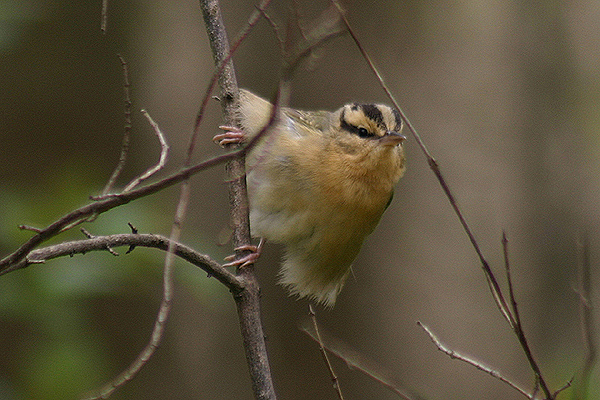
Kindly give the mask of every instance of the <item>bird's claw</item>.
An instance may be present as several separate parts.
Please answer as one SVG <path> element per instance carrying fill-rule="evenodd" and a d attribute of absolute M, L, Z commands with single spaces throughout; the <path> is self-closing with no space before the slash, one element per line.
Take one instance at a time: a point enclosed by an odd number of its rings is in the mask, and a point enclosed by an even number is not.
<path fill-rule="evenodd" d="M 264 243 L 262 237 L 258 245 L 245 245 L 238 247 L 233 250 L 237 251 L 250 251 L 250 253 L 238 259 L 235 259 L 236 255 L 232 255 L 225 257 L 225 261 L 230 261 L 222 266 L 225 267 L 235 267 L 242 268 L 254 263 L 257 261 L 261 254 Z"/>
<path fill-rule="evenodd" d="M 236 127 L 223 125 L 218 127 L 226 132 L 218 134 L 213 137 L 213 141 L 223 147 L 230 144 L 237 144 L 242 143 L 245 137 L 245 133 L 240 129 Z"/>

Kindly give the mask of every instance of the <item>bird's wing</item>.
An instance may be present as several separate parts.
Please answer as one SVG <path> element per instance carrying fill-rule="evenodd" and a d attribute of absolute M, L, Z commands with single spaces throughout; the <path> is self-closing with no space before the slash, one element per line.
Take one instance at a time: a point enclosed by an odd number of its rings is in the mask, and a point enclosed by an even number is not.
<path fill-rule="evenodd" d="M 310 135 L 322 135 L 323 132 L 329 129 L 331 123 L 330 121 L 331 113 L 326 111 L 304 111 L 286 108 L 282 111 L 286 118 L 285 123 L 289 125 L 291 131 L 298 135 L 300 137 Z"/>

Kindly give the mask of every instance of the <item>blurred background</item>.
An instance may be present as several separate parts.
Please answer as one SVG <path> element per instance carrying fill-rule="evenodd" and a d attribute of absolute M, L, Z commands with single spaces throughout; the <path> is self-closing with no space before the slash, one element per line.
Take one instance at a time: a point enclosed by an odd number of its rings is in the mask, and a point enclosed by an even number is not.
<path fill-rule="evenodd" d="M 600 4 L 597 0 L 553 1 L 379 1 L 376 6 L 356 0 L 344 0 L 350 22 L 440 166 L 493 269 L 503 278 L 502 229 L 508 233 L 515 289 L 529 342 L 553 390 L 579 373 L 585 352 L 580 332 L 576 242 L 587 234 L 591 245 L 593 295 L 598 297 L 600 234 Z M 128 164 L 119 182 L 120 187 L 158 160 L 160 146 L 139 110 L 147 109 L 166 135 L 172 150 L 164 176 L 180 167 L 198 108 L 213 67 L 198 1 L 109 1 L 108 34 L 100 33 L 100 1 L 3 0 L 0 11 L 0 255 L 7 255 L 32 235 L 16 228 L 19 223 L 43 227 L 100 193 L 118 160 L 124 123 L 120 53 L 130 66 L 134 127 Z M 415 321 L 423 321 L 451 348 L 483 361 L 527 389 L 535 382 L 520 347 L 493 302 L 477 257 L 419 148 L 412 138 L 406 144 L 408 170 L 377 230 L 366 242 L 334 309 L 316 311 L 324 331 L 375 364 L 395 381 L 426 399 L 520 399 L 521 395 L 496 379 L 439 352 Z M 0 399 L 71 399 L 100 386 L 127 366 L 148 341 L 161 296 L 162 252 L 141 248 L 128 255 L 119 247 L 120 258 L 104 252 L 73 256 L 0 277 Z M 110 398 L 117 399 L 252 399 L 233 300 L 224 288 L 195 267 L 179 262 L 176 273 L 176 298 L 163 345 L 136 378 Z M 297 328 L 307 320 L 308 302 L 292 299 L 275 283 L 281 248 L 269 243 L 257 267 L 263 294 L 263 314 L 276 389 L 280 399 L 336 399 L 316 344 Z M 299 72 L 294 79 L 292 107 L 335 110 L 347 101 L 389 102 L 347 35 L 328 44 L 313 67 Z M 231 252 L 231 245 L 219 246 L 217 238 L 229 221 L 224 169 L 218 166 L 193 177 L 193 196 L 181 241 L 219 260 Z M 84 227 L 96 236 L 128 232 L 127 221 L 145 233 L 169 234 L 179 190 L 175 187 L 104 214 Z M 239 84 L 263 96 L 271 96 L 277 84 L 280 56 L 271 28 L 262 20 L 234 57 Z M 397 399 L 390 391 L 336 359 L 332 360 L 347 399 Z M 209 106 L 195 160 L 200 161 L 223 152 L 210 141 L 222 120 L 217 102 Z M 243 25 L 256 2 L 244 0 L 221 0 L 224 16 L 231 38 Z M 290 11 L 290 1 L 274 1 L 269 13 L 283 25 Z M 329 5 L 326 1 L 296 1 L 308 19 Z M 600 393 L 598 368 L 594 370 L 588 399 Z M 76 228 L 48 243 L 84 238 Z M 575 398 L 571 388 L 559 398 Z"/>

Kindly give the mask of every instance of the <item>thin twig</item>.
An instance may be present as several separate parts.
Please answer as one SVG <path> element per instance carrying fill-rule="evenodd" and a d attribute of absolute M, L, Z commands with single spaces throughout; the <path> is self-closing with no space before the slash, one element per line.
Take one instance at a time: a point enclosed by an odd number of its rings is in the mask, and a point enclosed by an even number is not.
<path fill-rule="evenodd" d="M 84 228 L 80 228 L 80 230 L 88 239 L 92 239 L 96 237 L 93 235 Z M 114 256 L 119 256 L 119 255 L 113 248 L 108 245 L 106 246 L 106 250 Z"/>
<path fill-rule="evenodd" d="M 442 174 L 438 164 L 426 147 L 420 136 L 406 115 L 385 83 L 381 74 L 374 64 L 371 58 L 354 32 L 349 22 L 341 5 L 338 0 L 330 0 L 338 9 L 345 25 L 356 46 L 376 77 L 382 88 L 388 97 L 400 114 L 402 119 L 426 157 L 429 165 L 439 182 L 469 239 L 479 258 L 491 291 L 495 301 L 501 313 L 511 326 L 515 324 L 511 317 L 508 306 L 504 298 L 500 287 L 474 236 L 461 211 L 456 200 Z"/>
<path fill-rule="evenodd" d="M 404 400 L 420 400 L 423 398 L 414 394 L 409 394 L 409 391 L 401 388 L 382 372 L 382 368 L 369 360 L 365 360 L 364 356 L 350 349 L 338 340 L 333 343 L 331 338 L 326 340 L 321 340 L 320 344 L 329 352 L 345 362 L 350 369 L 358 371 L 387 388 Z M 302 324 L 299 328 L 318 344 L 319 341 L 313 328 L 309 327 L 308 324 Z"/>
<path fill-rule="evenodd" d="M 136 178 L 129 183 L 122 192 L 127 192 L 131 190 L 145 180 L 149 178 L 157 172 L 164 168 L 165 164 L 166 164 L 169 150 L 169 147 L 164 136 L 157 123 L 154 121 L 146 110 L 142 109 L 141 111 L 147 119 L 154 131 L 159 140 L 161 147 L 161 152 L 159 160 L 157 164 L 149 169 L 141 175 Z"/>
<path fill-rule="evenodd" d="M 591 296 L 591 267 L 589 249 L 589 240 L 586 233 L 582 239 L 577 241 L 578 254 L 579 286 L 578 290 L 582 339 L 584 344 L 585 354 L 584 362 L 580 374 L 580 379 L 576 387 L 579 398 L 584 399 L 588 397 L 589 385 L 592 371 L 596 364 L 597 360 L 597 349 L 594 337 L 593 304 Z"/>
<path fill-rule="evenodd" d="M 309 304 L 309 315 L 311 319 L 317 342 L 318 342 L 319 348 L 320 351 L 331 378 L 333 386 L 336 392 L 339 399 L 342 400 L 344 399 L 339 380 L 328 357 L 327 352 L 324 346 L 323 341 L 320 334 L 318 326 L 315 312 L 312 304 Z"/>
<path fill-rule="evenodd" d="M 180 237 L 180 228 L 185 212 L 187 201 L 180 201 L 177 210 L 169 242 L 169 246 L 165 257 L 163 273 L 163 295 L 155 321 L 150 339 L 148 343 L 129 366 L 100 390 L 98 395 L 88 398 L 90 400 L 106 398 L 129 381 L 134 378 L 156 351 L 161 343 L 166 327 L 171 308 L 174 289 L 173 275 L 174 247 Z M 129 183 L 125 188 L 122 193 L 128 192 L 163 168 L 166 164 L 169 148 L 163 133 L 159 127 L 146 110 L 140 110 L 149 122 L 158 138 L 161 146 L 161 152 L 159 162 Z M 182 191 L 187 190 L 186 180 L 182 187 Z M 181 197 L 188 199 L 190 195 Z"/>
<path fill-rule="evenodd" d="M 544 379 L 538 366 L 533 357 L 524 334 L 511 312 L 509 307 L 504 297 L 500 286 L 495 276 L 483 254 L 478 243 L 457 203 L 456 199 L 441 172 L 439 165 L 428 150 L 414 127 L 401 108 L 393 95 L 385 83 L 381 75 L 368 54 L 351 27 L 340 4 L 337 0 L 331 0 L 338 9 L 343 20 L 353 40 L 386 94 L 390 99 L 400 114 L 407 127 L 411 133 L 426 157 L 429 165 L 441 186 L 471 243 L 480 260 L 484 272 L 492 295 L 499 310 L 513 330 L 516 333 L 522 347 L 545 395 L 550 398 L 552 395 Z"/>
<path fill-rule="evenodd" d="M 503 231 L 502 236 L 502 243 L 504 259 L 505 271 L 509 294 L 509 299 L 511 307 L 511 320 L 514 321 L 517 326 L 521 326 L 520 316 L 512 282 L 510 267 L 510 264 L 508 248 L 508 240 L 507 235 L 505 231 Z M 516 327 L 511 327 L 514 329 Z"/>
<path fill-rule="evenodd" d="M 163 294 L 157 315 L 149 341 L 130 365 L 112 380 L 101 388 L 98 395 L 85 398 L 85 400 L 95 400 L 107 398 L 118 389 L 134 378 L 154 354 L 162 341 L 171 309 L 174 290 L 173 273 L 173 265 L 175 254 L 176 244 L 180 237 L 181 215 L 186 212 L 178 208 L 170 237 L 169 238 L 164 264 L 163 273 Z"/>
<path fill-rule="evenodd" d="M 108 0 L 102 0 L 101 19 L 101 21 L 100 28 L 103 34 L 106 34 L 107 30 L 107 26 L 108 8 Z"/>
<path fill-rule="evenodd" d="M 130 139 L 132 127 L 131 112 L 132 103 L 130 95 L 130 85 L 131 87 L 129 76 L 128 66 L 124 58 L 120 55 L 118 55 L 123 71 L 123 89 L 124 111 L 124 118 L 125 122 L 120 155 L 118 163 L 115 168 L 103 190 L 102 193 L 105 194 L 109 193 L 112 189 L 117 179 L 125 165 L 128 156 Z M 103 4 L 103 10 L 108 1 L 106 0 Z"/>
<path fill-rule="evenodd" d="M 503 232 L 502 242 L 504 257 L 507 282 L 509 290 L 509 299 L 512 311 L 511 316 L 514 323 L 512 327 L 513 331 L 517 337 L 529 363 L 531 368 L 535 375 L 536 383 L 549 399 L 553 399 L 550 389 L 543 376 L 539 365 L 534 357 L 523 329 L 517 302 L 514 292 L 510 271 L 510 265 L 508 253 L 508 239 L 506 233 Z"/>
<path fill-rule="evenodd" d="M 189 182 L 186 178 L 181 187 L 180 201 L 177 208 L 174 219 L 166 253 L 163 270 L 163 294 L 149 341 L 129 367 L 123 371 L 114 379 L 103 388 L 98 396 L 85 400 L 93 400 L 107 398 L 116 390 L 134 378 L 154 354 L 162 341 L 170 314 L 174 292 L 174 263 L 176 247 L 181 234 L 181 228 L 186 212 L 189 196 Z M 163 152 L 161 155 L 161 162 L 163 158 L 162 155 L 167 153 Z M 158 126 L 153 125 L 157 131 Z"/>
<path fill-rule="evenodd" d="M 553 393 L 551 399 L 556 399 L 557 396 L 563 391 L 571 387 L 573 380 L 573 378 L 572 378 L 568 381 L 560 388 Z"/>
<path fill-rule="evenodd" d="M 285 40 L 281 32 L 281 28 L 278 25 L 273 19 L 266 11 L 267 10 L 261 9 L 259 8 L 258 10 L 271 27 L 273 31 L 280 46 L 280 50 L 283 54 L 284 48 L 284 42 Z"/>
<path fill-rule="evenodd" d="M 427 334 L 438 349 L 450 357 L 450 358 L 459 360 L 471 365 L 508 385 L 529 399 L 534 399 L 533 395 L 529 393 L 507 378 L 505 377 L 497 371 L 485 365 L 478 361 L 465 356 L 445 346 L 430 329 L 419 321 L 417 323 Z"/>
<path fill-rule="evenodd" d="M 22 230 L 33 231 L 31 232 L 39 233 L 43 230 L 40 228 L 35 227 L 27 225 L 19 225 L 18 228 Z"/>
<path fill-rule="evenodd" d="M 248 36 L 254 27 L 258 22 L 264 10 L 268 7 L 272 0 L 262 0 L 250 16 L 246 24 L 238 34 L 230 48 L 230 52 L 226 55 L 218 62 L 212 77 L 206 90 L 197 115 L 193 131 L 188 147 L 186 162 L 189 162 L 194 151 L 202 119 L 207 106 L 215 86 L 228 64 L 230 63 L 234 53 Z M 201 5 L 204 3 L 201 0 Z"/>

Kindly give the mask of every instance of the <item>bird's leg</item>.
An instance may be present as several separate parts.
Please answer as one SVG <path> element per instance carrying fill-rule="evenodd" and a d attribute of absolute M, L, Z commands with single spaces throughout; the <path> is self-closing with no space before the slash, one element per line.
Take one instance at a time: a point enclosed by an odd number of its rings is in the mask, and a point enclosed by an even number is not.
<path fill-rule="evenodd" d="M 233 266 L 241 268 L 245 267 L 256 262 L 260 256 L 263 247 L 266 239 L 260 238 L 258 246 L 252 245 L 246 245 L 235 248 L 235 251 L 244 251 L 246 250 L 252 252 L 247 255 L 239 259 L 235 260 L 235 255 L 231 255 L 225 258 L 225 261 L 229 261 L 228 263 L 223 265 L 223 267 L 233 267 Z"/>
<path fill-rule="evenodd" d="M 245 137 L 245 133 L 240 129 L 236 127 L 223 125 L 218 127 L 226 132 L 218 134 L 213 137 L 213 141 L 223 147 L 230 144 L 237 144 L 242 143 Z"/>

